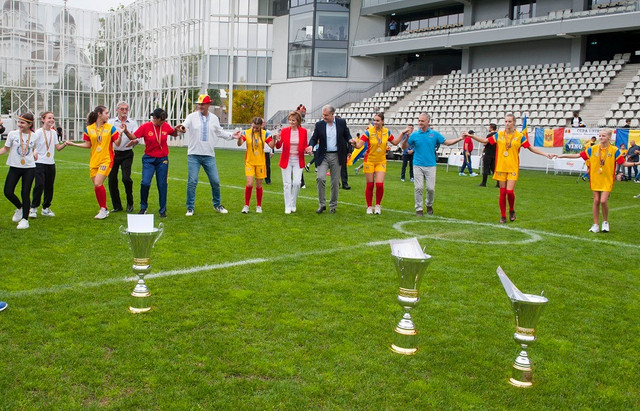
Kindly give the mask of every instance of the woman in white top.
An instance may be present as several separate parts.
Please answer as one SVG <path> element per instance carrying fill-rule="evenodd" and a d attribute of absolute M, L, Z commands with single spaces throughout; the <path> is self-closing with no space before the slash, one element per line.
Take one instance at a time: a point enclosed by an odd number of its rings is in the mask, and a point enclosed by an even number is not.
<path fill-rule="evenodd" d="M 280 133 L 280 138 L 276 143 L 276 148 L 282 149 L 279 166 L 282 170 L 282 176 L 284 188 L 285 214 L 289 214 L 296 211 L 297 196 L 299 192 L 302 173 L 305 165 L 304 155 L 304 151 L 307 146 L 307 129 L 300 127 L 302 118 L 299 112 L 291 112 L 288 116 L 289 127 L 283 128 Z"/>
<path fill-rule="evenodd" d="M 0 148 L 0 155 L 9 153 L 6 164 L 10 167 L 5 181 L 4 192 L 7 199 L 13 203 L 16 208 L 12 220 L 14 223 L 18 223 L 17 229 L 25 229 L 29 227 L 28 217 L 29 217 L 30 194 L 33 181 L 35 177 L 35 161 L 37 158 L 37 153 L 35 153 L 36 139 L 34 134 L 31 129 L 34 121 L 34 116 L 30 113 L 25 113 L 17 117 L 17 123 L 18 129 L 10 132 L 7 137 L 4 147 Z M 22 179 L 21 199 L 16 196 L 14 191 L 20 179 Z"/>
<path fill-rule="evenodd" d="M 30 218 L 37 218 L 37 210 L 41 203 L 42 195 L 44 191 L 44 200 L 42 203 L 42 215 L 52 217 L 56 216 L 50 208 L 52 202 L 56 172 L 54 156 L 56 151 L 62 150 L 67 144 L 59 143 L 57 132 L 54 127 L 55 123 L 55 118 L 52 112 L 46 111 L 41 114 L 41 119 L 43 127 L 35 131 L 36 143 L 35 151 L 39 155 L 36 161 L 35 182 L 32 195 L 31 208 L 29 214 Z"/>

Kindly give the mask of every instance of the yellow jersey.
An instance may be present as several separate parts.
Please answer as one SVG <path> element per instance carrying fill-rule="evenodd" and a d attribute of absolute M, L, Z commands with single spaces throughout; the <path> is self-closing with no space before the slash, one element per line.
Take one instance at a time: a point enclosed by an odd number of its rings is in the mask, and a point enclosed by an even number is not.
<path fill-rule="evenodd" d="M 367 150 L 364 159 L 364 163 L 386 163 L 386 158 L 387 142 L 390 140 L 394 140 L 394 137 L 387 128 L 383 127 L 380 131 L 376 130 L 374 126 L 370 126 L 361 137 L 361 141 L 367 142 Z"/>
<path fill-rule="evenodd" d="M 496 161 L 495 172 L 514 173 L 518 173 L 519 169 L 519 152 L 521 148 L 528 148 L 530 145 L 525 135 L 515 129 L 514 132 L 508 135 L 506 135 L 505 131 L 501 131 L 488 138 L 488 143 L 496 145 Z"/>
<path fill-rule="evenodd" d="M 599 145 L 594 145 L 584 150 L 580 155 L 590 167 L 589 171 L 590 175 L 590 186 L 593 191 L 612 191 L 613 186 L 615 179 L 615 172 L 616 164 L 622 164 L 625 160 L 617 146 L 609 145 L 605 150 Z"/>
<path fill-rule="evenodd" d="M 84 129 L 83 140 L 91 143 L 90 164 L 90 168 L 98 168 L 99 166 L 108 164 L 112 168 L 113 158 L 114 156 L 112 143 L 118 139 L 119 134 L 115 126 L 107 123 L 103 124 L 99 130 L 95 122 Z"/>
<path fill-rule="evenodd" d="M 245 164 L 256 166 L 264 166 L 266 165 L 264 148 L 267 143 L 271 142 L 270 133 L 264 130 L 260 130 L 258 133 L 254 133 L 251 128 L 243 131 L 242 140 L 246 142 L 247 148 L 245 158 Z"/>

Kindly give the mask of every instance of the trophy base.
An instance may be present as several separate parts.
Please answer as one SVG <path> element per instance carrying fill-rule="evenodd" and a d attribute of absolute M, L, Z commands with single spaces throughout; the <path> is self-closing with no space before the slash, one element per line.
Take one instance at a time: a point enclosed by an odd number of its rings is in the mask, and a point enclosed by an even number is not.
<path fill-rule="evenodd" d="M 130 305 L 129 310 L 130 312 L 134 314 L 142 313 L 146 313 L 151 311 L 151 307 L 142 308 L 138 308 L 132 307 Z"/>
<path fill-rule="evenodd" d="M 394 344 L 391 344 L 390 349 L 394 352 L 398 354 L 405 355 L 413 355 L 417 353 L 418 352 L 418 348 L 405 348 L 399 347 Z"/>
<path fill-rule="evenodd" d="M 520 388 L 529 388 L 533 386 L 533 382 L 529 381 L 519 381 L 515 379 L 513 377 L 509 379 L 509 383 L 514 386 Z"/>

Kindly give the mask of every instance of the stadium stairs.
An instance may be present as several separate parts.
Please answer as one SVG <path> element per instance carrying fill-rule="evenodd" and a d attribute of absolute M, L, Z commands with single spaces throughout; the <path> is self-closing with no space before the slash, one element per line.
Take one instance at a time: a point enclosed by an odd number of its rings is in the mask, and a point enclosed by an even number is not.
<path fill-rule="evenodd" d="M 638 75 L 640 64 L 627 64 L 622 69 L 600 93 L 594 93 L 589 101 L 586 101 L 580 112 L 580 116 L 585 124 L 590 127 L 616 126 L 620 126 L 624 125 L 624 115 L 628 110 L 618 110 L 615 104 L 623 94 L 627 84 L 632 81 L 633 78 Z M 610 122 L 606 121 L 614 118 L 615 111 L 624 111 L 620 116 L 614 119 L 623 121 L 620 125 L 618 121 Z M 636 118 L 640 109 L 635 111 L 631 117 Z M 607 111 L 613 111 L 614 113 L 610 116 L 606 116 Z"/>

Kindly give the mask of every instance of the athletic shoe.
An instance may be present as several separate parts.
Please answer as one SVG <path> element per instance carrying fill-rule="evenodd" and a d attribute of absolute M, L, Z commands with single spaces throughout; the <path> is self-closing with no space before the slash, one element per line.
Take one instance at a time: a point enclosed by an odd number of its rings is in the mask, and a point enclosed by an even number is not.
<path fill-rule="evenodd" d="M 30 218 L 37 218 L 37 208 L 30 208 L 29 217 Z"/>
<path fill-rule="evenodd" d="M 256 206 L 256 213 L 262 213 L 262 207 L 260 206 Z"/>
<path fill-rule="evenodd" d="M 45 216 L 54 217 L 55 217 L 55 215 L 53 211 L 49 208 L 44 208 L 43 210 L 42 208 L 41 215 Z"/>
<path fill-rule="evenodd" d="M 16 209 L 12 218 L 12 222 L 17 223 L 22 219 L 22 209 Z"/>
<path fill-rule="evenodd" d="M 402 181 L 400 182 L 405 182 L 405 179 L 403 178 L 399 179 Z"/>
<path fill-rule="evenodd" d="M 304 168 L 306 172 L 309 172 L 310 170 L 310 163 L 307 163 Z"/>
<path fill-rule="evenodd" d="M 465 173 L 461 172 L 460 171 L 459 176 L 466 176 Z"/>
<path fill-rule="evenodd" d="M 515 211 L 509 211 L 509 220 L 513 222 L 514 221 L 516 220 Z"/>
<path fill-rule="evenodd" d="M 478 176 L 478 174 L 474 172 L 474 173 L 471 174 L 470 177 L 474 177 Z"/>
<path fill-rule="evenodd" d="M 416 216 L 422 217 L 424 215 L 423 210 L 416 210 Z"/>
<path fill-rule="evenodd" d="M 639 199 L 640 199 L 640 194 L 639 194 L 635 196 L 634 197 L 634 198 Z"/>
<path fill-rule="evenodd" d="M 0 311 L 1 311 L 5 310 L 8 306 L 8 304 L 6 302 L 0 301 Z"/>
<path fill-rule="evenodd" d="M 97 219 L 104 219 L 109 216 L 109 211 L 105 208 L 100 208 L 100 210 L 98 214 L 93 218 Z M 146 214 L 146 209 L 145 212 Z"/>
<path fill-rule="evenodd" d="M 366 212 L 367 215 L 372 215 L 373 213 L 373 208 L 371 207 L 367 207 Z"/>
<path fill-rule="evenodd" d="M 147 209 L 140 209 L 138 213 L 139 215 L 143 215 L 147 214 Z"/>
<path fill-rule="evenodd" d="M 194 212 L 194 210 L 192 209 L 188 209 L 185 215 L 186 216 L 188 217 L 193 216 Z"/>
<path fill-rule="evenodd" d="M 158 214 L 160 215 L 159 216 L 162 218 L 166 218 L 167 216 L 166 212 L 162 212 Z"/>
<path fill-rule="evenodd" d="M 289 208 L 285 208 L 285 209 L 284 213 L 287 214 L 291 214 L 291 209 Z"/>
<path fill-rule="evenodd" d="M 414 182 L 414 178 L 410 178 L 410 181 L 413 182 Z"/>
<path fill-rule="evenodd" d="M 503 224 L 505 224 L 507 221 L 506 217 L 501 217 L 500 219 L 500 223 Z"/>
<path fill-rule="evenodd" d="M 640 180 L 636 179 L 635 181 L 634 179 L 634 183 L 640 183 Z"/>
<path fill-rule="evenodd" d="M 477 185 L 479 186 L 477 187 L 486 187 L 486 184 L 481 183 Z"/>
<path fill-rule="evenodd" d="M 18 224 L 17 227 L 17 229 L 25 229 L 29 228 L 29 224 L 28 220 L 25 219 L 21 219 Z"/>
<path fill-rule="evenodd" d="M 306 189 L 306 185 L 302 185 L 301 187 L 302 189 Z"/>
<path fill-rule="evenodd" d="M 381 205 L 377 204 L 374 209 L 374 214 L 379 215 L 381 214 Z"/>
<path fill-rule="evenodd" d="M 291 208 L 291 212 L 294 213 L 298 210 L 294 207 L 295 208 Z"/>
<path fill-rule="evenodd" d="M 134 209 L 133 205 L 127 205 L 126 211 L 128 212 L 126 213 L 131 213 L 135 210 Z"/>
<path fill-rule="evenodd" d="M 222 214 L 227 214 L 228 212 L 228 211 L 224 206 L 220 205 L 218 207 L 214 207 L 214 210 Z"/>
<path fill-rule="evenodd" d="M 603 221 L 602 225 L 602 229 L 601 230 L 603 233 L 608 232 L 609 232 L 609 225 L 608 221 Z"/>
<path fill-rule="evenodd" d="M 433 207 L 431 206 L 427 206 L 427 214 L 429 215 L 433 215 Z"/>
<path fill-rule="evenodd" d="M 597 224 L 593 224 L 591 228 L 590 227 L 589 232 L 598 233 L 600 230 L 599 226 Z"/>
<path fill-rule="evenodd" d="M 243 207 L 241 211 L 242 213 L 247 214 L 249 213 L 249 207 L 250 206 L 247 205 L 243 206 Z"/>

